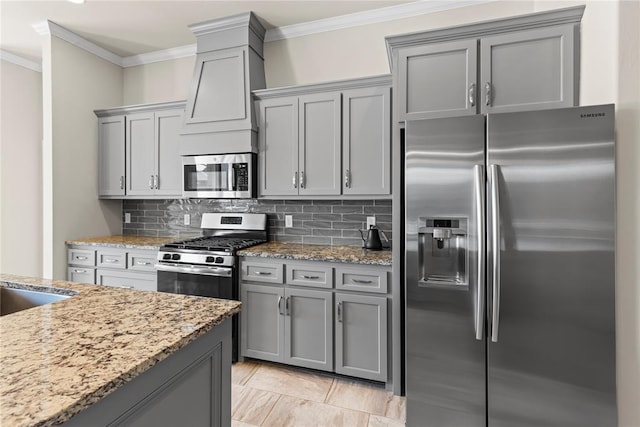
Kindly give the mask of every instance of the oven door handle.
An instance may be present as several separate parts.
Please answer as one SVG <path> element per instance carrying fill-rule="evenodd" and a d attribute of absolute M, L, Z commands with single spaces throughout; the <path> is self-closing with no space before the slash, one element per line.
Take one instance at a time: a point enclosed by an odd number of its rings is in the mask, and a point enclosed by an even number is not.
<path fill-rule="evenodd" d="M 232 270 L 231 268 L 207 266 L 188 266 L 177 264 L 155 264 L 155 268 L 159 271 L 191 274 L 204 275 L 216 276 L 223 277 L 232 277 Z"/>

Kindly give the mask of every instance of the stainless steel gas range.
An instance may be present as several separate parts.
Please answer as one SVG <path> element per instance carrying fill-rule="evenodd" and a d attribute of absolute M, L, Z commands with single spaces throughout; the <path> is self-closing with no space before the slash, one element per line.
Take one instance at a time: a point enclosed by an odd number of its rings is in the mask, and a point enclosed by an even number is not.
<path fill-rule="evenodd" d="M 241 249 L 267 242 L 266 214 L 236 213 L 204 213 L 202 219 L 203 236 L 187 240 L 175 242 L 162 246 L 158 253 L 156 266 L 158 283 L 158 291 L 181 294 L 239 300 L 238 266 L 236 252 Z M 238 347 L 238 331 L 236 315 L 233 321 L 233 359 L 237 361 Z"/>

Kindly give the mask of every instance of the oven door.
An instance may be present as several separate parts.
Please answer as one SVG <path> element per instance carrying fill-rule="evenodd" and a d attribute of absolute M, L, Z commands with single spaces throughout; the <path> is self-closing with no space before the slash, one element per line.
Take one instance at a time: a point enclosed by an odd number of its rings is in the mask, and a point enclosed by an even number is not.
<path fill-rule="evenodd" d="M 175 264 L 157 264 L 158 291 L 179 294 L 201 296 L 225 299 L 238 299 L 238 293 L 234 281 L 232 268 L 222 267 L 212 267 L 204 266 L 200 267 Z"/>
<path fill-rule="evenodd" d="M 254 180 L 253 166 L 254 162 L 254 154 L 250 153 L 237 154 L 200 156 L 183 156 L 183 193 L 184 197 L 203 198 L 253 198 Z"/>

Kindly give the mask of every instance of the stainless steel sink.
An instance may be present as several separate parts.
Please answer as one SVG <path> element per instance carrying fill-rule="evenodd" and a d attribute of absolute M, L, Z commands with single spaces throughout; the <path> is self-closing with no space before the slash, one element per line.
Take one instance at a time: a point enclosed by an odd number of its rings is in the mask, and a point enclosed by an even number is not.
<path fill-rule="evenodd" d="M 11 288 L 0 286 L 0 316 L 3 316 L 34 307 L 52 303 L 58 301 L 69 298 L 69 295 L 64 295 L 23 289 Z"/>

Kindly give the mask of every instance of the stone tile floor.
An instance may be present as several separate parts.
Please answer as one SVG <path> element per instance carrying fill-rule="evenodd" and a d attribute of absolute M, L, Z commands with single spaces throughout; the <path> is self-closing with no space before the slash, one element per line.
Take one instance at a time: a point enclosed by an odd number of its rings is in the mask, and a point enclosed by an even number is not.
<path fill-rule="evenodd" d="M 393 427 L 405 427 L 405 398 L 394 395 L 379 385 L 281 365 L 252 361 L 233 364 L 232 375 L 232 427 L 266 426 L 281 427 L 289 426 L 374 427 L 388 426 Z"/>

